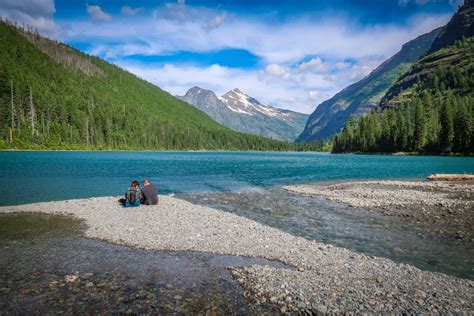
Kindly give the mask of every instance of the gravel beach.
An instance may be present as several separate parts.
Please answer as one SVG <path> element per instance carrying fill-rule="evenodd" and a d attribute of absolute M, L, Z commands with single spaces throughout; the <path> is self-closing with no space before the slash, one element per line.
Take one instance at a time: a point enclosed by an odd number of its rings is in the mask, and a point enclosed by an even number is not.
<path fill-rule="evenodd" d="M 456 239 L 463 239 L 469 241 L 474 241 L 474 181 L 359 181 L 331 184 L 311 184 L 287 186 L 282 187 L 288 191 L 309 196 L 324 197 L 332 201 L 342 203 L 351 207 L 369 210 L 380 213 L 384 215 L 401 217 L 405 220 L 424 226 L 433 235 Z"/>
<path fill-rule="evenodd" d="M 160 205 L 125 209 L 118 204 L 117 196 L 0 207 L 0 213 L 21 212 L 38 212 L 56 214 L 69 214 L 84 220 L 88 227 L 85 232 L 88 237 L 141 248 L 155 250 L 195 251 L 263 258 L 282 262 L 294 268 L 284 269 L 265 266 L 238 267 L 230 268 L 233 275 L 243 286 L 247 296 L 258 301 L 278 305 L 282 312 L 289 311 L 318 313 L 361 312 L 460 313 L 474 314 L 474 282 L 438 273 L 423 271 L 405 264 L 398 264 L 388 259 L 372 257 L 301 238 L 230 213 L 197 205 L 169 196 L 161 196 Z"/>

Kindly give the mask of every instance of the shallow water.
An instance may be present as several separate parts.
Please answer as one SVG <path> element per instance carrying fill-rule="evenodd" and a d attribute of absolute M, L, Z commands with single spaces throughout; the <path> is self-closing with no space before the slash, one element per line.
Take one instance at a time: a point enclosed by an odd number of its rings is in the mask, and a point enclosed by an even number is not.
<path fill-rule="evenodd" d="M 334 245 L 370 255 L 389 258 L 397 262 L 408 263 L 424 270 L 436 271 L 460 277 L 474 280 L 474 246 L 472 241 L 436 238 L 427 232 L 434 227 L 422 227 L 411 224 L 402 219 L 390 216 L 384 216 L 377 213 L 347 207 L 341 204 L 332 202 L 322 198 L 311 198 L 287 192 L 277 188 L 262 189 L 236 192 L 204 193 L 185 194 L 178 196 L 191 202 L 227 211 L 255 220 L 263 224 L 281 229 L 292 234 L 320 242 Z"/>
<path fill-rule="evenodd" d="M 83 198 L 97 196 L 122 195 L 131 180 L 149 178 L 158 184 L 161 193 L 217 192 L 267 187 L 305 182 L 346 180 L 350 179 L 423 178 L 432 173 L 456 173 L 467 172 L 474 173 L 474 158 L 466 157 L 356 155 L 333 155 L 324 153 L 222 152 L 204 152 L 184 153 L 162 152 L 0 152 L 0 186 L 2 190 L 0 205 L 32 203 L 46 201 Z"/>
<path fill-rule="evenodd" d="M 264 264 L 285 268 L 282 264 L 266 260 L 229 256 L 221 256 L 203 253 L 186 253 L 162 252 L 139 250 L 84 238 L 82 234 L 83 224 L 79 221 L 64 217 L 34 214 L 2 214 L 0 220 L 0 314 L 30 314 L 59 313 L 64 312 L 68 314 L 101 313 L 165 313 L 188 314 L 204 313 L 225 314 L 256 314 L 277 312 L 274 306 L 260 305 L 243 297 L 243 290 L 231 276 L 226 268 L 230 266 L 242 266 L 254 264 Z"/>
<path fill-rule="evenodd" d="M 168 152 L 0 152 L 0 185 L 2 189 L 0 205 L 8 205 L 122 194 L 130 180 L 148 178 L 159 185 L 160 193 L 174 193 L 185 196 L 192 202 L 207 205 L 235 213 L 307 238 L 398 261 L 410 263 L 423 269 L 438 271 L 474 280 L 474 258 L 472 242 L 435 239 L 418 228 L 396 219 L 383 217 L 369 212 L 357 211 L 327 201 L 294 196 L 288 193 L 272 189 L 276 186 L 306 182 L 335 181 L 354 179 L 421 179 L 432 173 L 474 173 L 474 158 L 468 157 L 353 155 L 332 155 L 324 153 L 275 153 L 269 152 L 247 153 L 212 152 L 177 153 Z M 237 191 L 247 192 L 240 195 Z"/>

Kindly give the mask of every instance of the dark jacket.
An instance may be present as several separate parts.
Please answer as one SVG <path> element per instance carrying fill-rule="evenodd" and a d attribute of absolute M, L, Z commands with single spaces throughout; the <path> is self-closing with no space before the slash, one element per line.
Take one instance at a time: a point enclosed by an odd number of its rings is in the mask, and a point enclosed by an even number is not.
<path fill-rule="evenodd" d="M 143 187 L 142 192 L 142 203 L 146 205 L 154 205 L 158 204 L 158 194 L 157 187 L 153 184 L 149 184 Z"/>

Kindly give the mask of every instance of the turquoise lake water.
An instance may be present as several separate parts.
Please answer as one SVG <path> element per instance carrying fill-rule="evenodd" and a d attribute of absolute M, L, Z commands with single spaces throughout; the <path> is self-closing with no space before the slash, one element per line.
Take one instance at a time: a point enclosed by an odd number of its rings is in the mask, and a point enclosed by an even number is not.
<path fill-rule="evenodd" d="M 458 173 L 465 172 L 474 173 L 474 158 L 461 157 L 407 156 L 358 155 L 334 155 L 323 153 L 259 153 L 197 152 L 188 153 L 158 152 L 0 152 L 0 185 L 2 189 L 0 205 L 16 204 L 97 196 L 122 195 L 131 180 L 147 178 L 158 184 L 161 193 L 215 192 L 257 188 L 316 181 L 333 181 L 353 179 L 422 178 L 433 173 Z"/>
<path fill-rule="evenodd" d="M 45 201 L 114 195 L 122 195 L 131 180 L 147 178 L 158 184 L 161 193 L 173 193 L 186 200 L 240 215 L 277 228 L 295 235 L 364 253 L 414 265 L 422 269 L 442 272 L 464 278 L 474 279 L 474 249 L 470 240 L 448 239 L 431 235 L 421 228 L 401 219 L 352 208 L 320 198 L 309 198 L 288 193 L 277 187 L 281 185 L 322 181 L 340 181 L 358 179 L 423 179 L 432 173 L 474 173 L 474 158 L 462 157 L 354 155 L 334 155 L 323 153 L 255 153 L 201 152 L 190 153 L 116 152 L 0 152 L 0 164 L 2 168 L 0 183 L 2 190 L 0 205 L 9 205 Z"/>

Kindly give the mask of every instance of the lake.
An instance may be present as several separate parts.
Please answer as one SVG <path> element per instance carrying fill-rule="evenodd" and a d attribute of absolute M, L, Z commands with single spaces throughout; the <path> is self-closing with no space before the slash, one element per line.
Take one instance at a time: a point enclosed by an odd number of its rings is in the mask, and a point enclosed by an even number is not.
<path fill-rule="evenodd" d="M 2 168 L 0 179 L 2 190 L 0 205 L 19 204 L 36 202 L 123 194 L 132 180 L 147 178 L 158 184 L 161 193 L 217 192 L 259 188 L 315 181 L 336 181 L 354 179 L 423 178 L 432 173 L 474 173 L 474 158 L 463 157 L 411 156 L 368 155 L 335 155 L 324 153 L 285 153 L 263 152 L 240 153 L 228 152 L 0 152 L 0 164 Z"/>
<path fill-rule="evenodd" d="M 174 194 L 189 201 L 234 213 L 283 230 L 295 235 L 364 253 L 414 265 L 422 269 L 437 271 L 474 280 L 474 253 L 471 241 L 448 240 L 428 235 L 417 227 L 399 218 L 378 215 L 364 210 L 356 210 L 321 198 L 313 199 L 284 192 L 277 186 L 308 182 L 330 182 L 360 179 L 422 179 L 432 173 L 474 173 L 474 158 L 464 157 L 362 155 L 334 155 L 323 153 L 283 153 L 263 152 L 241 153 L 219 152 L 0 152 L 2 197 L 0 204 L 7 205 L 98 196 L 122 195 L 131 180 L 147 178 L 158 184 L 161 193 Z"/>

